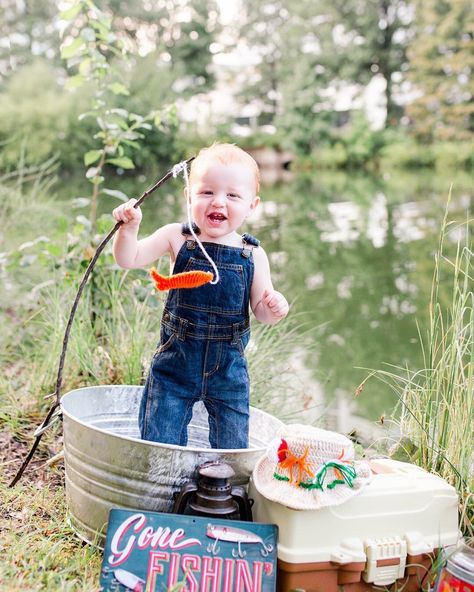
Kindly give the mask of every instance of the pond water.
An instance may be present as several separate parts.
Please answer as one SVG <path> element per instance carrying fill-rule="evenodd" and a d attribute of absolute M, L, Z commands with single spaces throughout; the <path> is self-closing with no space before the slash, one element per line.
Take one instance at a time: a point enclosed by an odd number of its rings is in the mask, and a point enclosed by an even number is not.
<path fill-rule="evenodd" d="M 427 331 L 430 293 L 436 249 L 451 182 L 454 183 L 451 207 L 453 218 L 461 222 L 472 207 L 472 178 L 458 174 L 439 176 L 426 173 L 398 174 L 383 178 L 333 173 L 318 173 L 305 177 L 300 176 L 284 186 L 264 189 L 260 218 L 253 221 L 255 231 L 271 256 L 275 284 L 282 287 L 300 315 L 300 320 L 315 328 L 312 346 L 305 357 L 305 364 L 321 387 L 326 402 L 342 399 L 353 402 L 354 411 L 372 420 L 392 410 L 396 401 L 394 395 L 386 385 L 374 380 L 368 383 L 360 397 L 354 400 L 354 390 L 369 372 L 359 368 L 388 369 L 387 364 L 422 368 L 422 358 L 417 323 L 423 332 Z"/>
<path fill-rule="evenodd" d="M 285 183 L 262 186 L 262 202 L 245 229 L 258 237 L 270 257 L 275 287 L 285 293 L 305 334 L 304 344 L 294 343 L 300 358 L 300 370 L 314 389 L 315 399 L 327 406 L 336 401 L 347 401 L 352 412 L 372 420 L 392 412 L 397 399 L 386 385 L 374 379 L 368 383 L 360 397 L 354 399 L 354 391 L 371 369 L 389 369 L 388 365 L 421 368 L 423 364 L 417 324 L 426 335 L 431 284 L 440 229 L 450 188 L 452 183 L 451 217 L 461 223 L 472 209 L 473 179 L 467 173 L 455 172 L 436 175 L 431 170 L 413 173 L 397 172 L 376 177 L 364 174 L 315 171 L 310 174 L 298 174 Z M 157 219 L 164 223 L 184 218 L 180 184 L 164 188 L 145 207 L 155 211 L 154 220 L 145 215 L 144 229 L 153 230 Z M 138 196 L 145 189 L 142 183 L 134 182 L 128 194 Z"/>

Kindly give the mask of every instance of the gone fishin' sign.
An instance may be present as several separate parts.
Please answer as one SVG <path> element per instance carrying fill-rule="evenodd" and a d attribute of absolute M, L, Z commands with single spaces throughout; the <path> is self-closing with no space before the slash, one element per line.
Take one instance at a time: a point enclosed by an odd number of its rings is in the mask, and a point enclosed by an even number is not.
<path fill-rule="evenodd" d="M 100 582 L 103 592 L 164 592 L 171 589 L 189 592 L 274 592 L 276 584 L 276 559 L 277 527 L 273 525 L 162 513 L 113 509 L 110 513 Z"/>

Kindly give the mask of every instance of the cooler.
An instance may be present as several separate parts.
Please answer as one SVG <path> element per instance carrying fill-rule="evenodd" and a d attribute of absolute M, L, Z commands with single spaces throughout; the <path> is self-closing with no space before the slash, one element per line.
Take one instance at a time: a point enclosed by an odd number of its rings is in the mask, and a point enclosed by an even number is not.
<path fill-rule="evenodd" d="M 370 590 L 402 590 L 408 592 L 428 589 L 428 575 L 438 549 L 456 544 L 460 536 L 458 528 L 458 498 L 455 489 L 442 479 L 411 464 L 387 459 L 370 460 L 373 478 L 360 494 L 337 506 L 325 507 L 319 510 L 294 510 L 266 499 L 258 493 L 251 480 L 248 495 L 254 499 L 253 514 L 255 522 L 275 523 L 279 526 L 277 591 L 284 592 L 295 590 L 309 592 L 364 592 Z"/>

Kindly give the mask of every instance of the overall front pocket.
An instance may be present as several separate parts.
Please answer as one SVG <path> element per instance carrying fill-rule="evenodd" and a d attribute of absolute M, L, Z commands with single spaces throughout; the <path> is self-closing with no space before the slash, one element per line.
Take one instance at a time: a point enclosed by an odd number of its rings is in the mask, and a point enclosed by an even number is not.
<path fill-rule="evenodd" d="M 218 264 L 220 278 L 217 284 L 206 284 L 197 288 L 189 289 L 178 289 L 177 300 L 178 306 L 197 311 L 227 315 L 237 315 L 242 312 L 244 303 L 245 287 L 244 269 L 242 265 L 230 264 Z M 193 271 L 197 270 L 214 272 L 208 261 L 191 257 L 188 261 L 184 271 Z"/>

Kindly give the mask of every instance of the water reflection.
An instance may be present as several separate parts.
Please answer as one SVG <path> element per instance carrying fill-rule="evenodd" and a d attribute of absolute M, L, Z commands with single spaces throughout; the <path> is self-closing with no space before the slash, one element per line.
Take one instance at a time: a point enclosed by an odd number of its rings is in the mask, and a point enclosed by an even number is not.
<path fill-rule="evenodd" d="M 387 179 L 336 174 L 295 177 L 291 183 L 264 189 L 262 206 L 251 221 L 251 230 L 260 238 L 271 256 L 274 283 L 296 302 L 294 309 L 314 327 L 322 327 L 314 336 L 315 355 L 307 356 L 306 365 L 312 371 L 316 390 L 324 381 L 324 396 L 328 402 L 342 397 L 353 399 L 354 390 L 367 373 L 359 368 L 381 368 L 386 364 L 417 368 L 422 364 L 416 323 L 426 330 L 431 280 L 439 230 L 447 197 L 450 180 L 417 174 L 401 175 Z M 358 413 L 373 419 L 385 412 L 390 412 L 395 403 L 394 396 L 384 384 L 370 382 L 357 402 Z M 456 174 L 456 188 L 453 194 L 453 214 L 465 220 L 465 210 L 472 200 L 471 181 L 467 175 Z"/>

